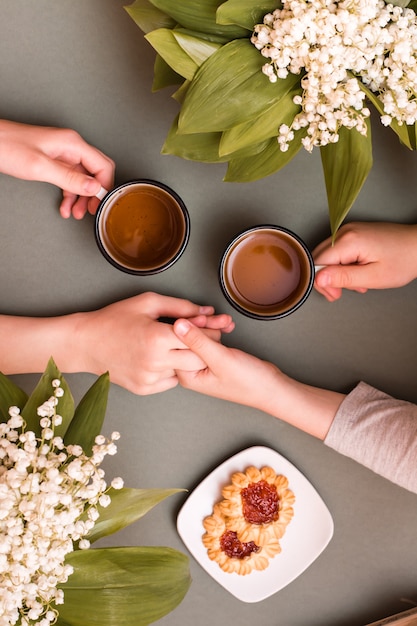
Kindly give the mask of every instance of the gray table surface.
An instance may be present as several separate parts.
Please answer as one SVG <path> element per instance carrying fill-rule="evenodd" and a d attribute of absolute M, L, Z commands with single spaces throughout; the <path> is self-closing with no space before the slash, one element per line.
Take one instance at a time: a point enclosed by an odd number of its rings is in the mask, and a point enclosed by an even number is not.
<path fill-rule="evenodd" d="M 265 180 L 249 184 L 223 183 L 224 166 L 193 163 L 159 154 L 163 141 L 177 109 L 168 92 L 151 93 L 154 53 L 123 8 L 123 0 L 2 0 L 0 4 L 0 117 L 31 123 L 73 127 L 116 161 L 118 183 L 138 176 L 158 179 L 173 187 L 183 198 L 191 213 L 192 235 L 186 252 L 174 268 L 159 276 L 141 279 L 120 273 L 104 261 L 95 245 L 91 215 L 81 222 L 61 220 L 56 209 L 60 192 L 50 185 L 0 177 L 1 311 L 13 314 L 52 315 L 94 308 L 148 289 L 215 305 L 218 311 L 232 311 L 220 293 L 216 272 L 220 253 L 232 235 L 250 224 L 276 222 L 297 231 L 312 247 L 329 234 L 325 192 L 319 154 L 300 153 L 285 170 Z M 336 526 L 333 539 L 317 560 L 291 584 L 261 603 L 245 604 L 229 594 L 191 558 L 192 587 L 181 605 L 159 623 L 171 626 L 186 626 L 233 623 L 244 626 L 360 626 L 417 603 L 416 559 L 417 497 L 377 476 L 306 435 L 262 413 L 178 389 L 148 397 L 139 397 L 112 385 L 105 430 L 121 430 L 119 453 L 109 465 L 109 475 L 121 474 L 131 487 L 193 487 L 223 460 L 249 445 L 270 445 L 299 468 L 314 485 L 330 509 Z M 360 295 L 348 292 L 338 303 L 329 304 L 315 292 L 297 313 L 281 321 L 262 323 L 236 315 L 237 328 L 226 341 L 280 365 L 286 372 L 312 384 L 346 392 L 361 379 L 394 395 L 417 403 L 417 282 L 404 288 Z M 416 221 L 416 156 L 400 147 L 394 135 L 374 123 L 375 166 L 348 219 Z M 186 496 L 170 498 L 109 544 L 168 545 L 186 551 L 176 531 L 176 515 Z M 87 374 L 67 376 L 77 400 L 95 378 Z M 39 377 L 24 375 L 14 378 L 29 391 Z"/>

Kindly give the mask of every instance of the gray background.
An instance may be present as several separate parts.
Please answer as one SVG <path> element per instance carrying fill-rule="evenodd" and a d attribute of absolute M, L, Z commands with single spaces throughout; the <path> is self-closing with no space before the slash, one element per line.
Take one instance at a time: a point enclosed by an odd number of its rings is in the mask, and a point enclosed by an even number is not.
<path fill-rule="evenodd" d="M 60 220 L 57 210 L 60 192 L 50 185 L 0 177 L 0 222 L 1 244 L 0 284 L 2 313 L 52 315 L 94 308 L 148 289 L 215 305 L 218 311 L 231 311 L 217 284 L 216 272 L 219 255 L 231 236 L 243 228 L 261 222 L 279 223 L 298 232 L 312 248 L 329 234 L 325 192 L 319 153 L 300 153 L 284 171 L 251 185 L 223 183 L 224 167 L 189 162 L 159 154 L 162 143 L 177 109 L 168 91 L 151 94 L 154 53 L 118 0 L 0 0 L 0 116 L 24 122 L 72 127 L 116 161 L 118 183 L 136 177 L 155 178 L 169 184 L 182 196 L 191 213 L 192 231 L 189 247 L 177 265 L 161 276 L 140 278 L 124 275 L 105 263 L 95 245 L 91 215 L 81 222 Z M 174 626 L 234 623 L 243 626 L 359 626 L 417 603 L 416 558 L 417 498 L 326 448 L 323 444 L 264 414 L 180 389 L 142 398 L 112 385 L 105 431 L 121 430 L 119 453 L 108 466 L 109 476 L 121 474 L 131 487 L 183 487 L 190 490 L 219 463 L 248 445 L 270 445 L 296 465 L 316 487 L 334 516 L 335 534 L 327 549 L 301 576 L 277 594 L 258 604 L 244 604 L 227 593 L 190 558 L 193 585 L 182 604 L 159 623 Z M 417 402 L 417 296 L 417 282 L 398 290 L 345 295 L 332 305 L 314 292 L 302 309 L 283 321 L 260 323 L 235 314 L 237 328 L 225 341 L 276 363 L 289 374 L 316 385 L 347 392 L 360 378 L 396 396 Z M 348 219 L 416 221 L 416 156 L 400 146 L 393 133 L 374 123 L 375 166 Z M 138 523 L 108 542 L 115 544 L 168 545 L 186 551 L 176 531 L 176 515 L 186 496 L 178 495 L 164 502 Z M 93 376 L 82 374 L 67 377 L 77 400 L 93 382 Z M 14 378 L 29 391 L 39 377 L 23 375 Z"/>

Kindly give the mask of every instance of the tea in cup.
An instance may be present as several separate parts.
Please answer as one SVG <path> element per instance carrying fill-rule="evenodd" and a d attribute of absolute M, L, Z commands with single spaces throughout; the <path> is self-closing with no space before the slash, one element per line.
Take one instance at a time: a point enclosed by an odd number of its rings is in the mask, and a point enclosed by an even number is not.
<path fill-rule="evenodd" d="M 123 184 L 105 195 L 101 201 L 96 215 L 95 226 L 96 241 L 104 257 L 115 267 L 125 272 L 138 275 L 148 275 L 161 272 L 169 268 L 177 261 L 184 251 L 189 239 L 190 229 L 190 220 L 188 212 L 182 200 L 177 193 L 163 183 L 146 179 L 142 179 Z"/>
<path fill-rule="evenodd" d="M 242 232 L 229 243 L 222 257 L 219 272 L 220 285 L 226 298 L 235 309 L 249 317 L 262 320 L 279 319 L 292 313 L 302 305 L 309 295 L 313 286 L 315 270 L 312 256 L 305 243 L 293 232 L 283 227 L 272 225 L 258 225 Z"/>

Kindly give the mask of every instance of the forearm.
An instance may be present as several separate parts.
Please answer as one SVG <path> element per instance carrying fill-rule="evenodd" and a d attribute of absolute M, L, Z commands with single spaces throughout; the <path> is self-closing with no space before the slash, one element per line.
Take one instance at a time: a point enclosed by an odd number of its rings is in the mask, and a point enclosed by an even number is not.
<path fill-rule="evenodd" d="M 278 370 L 275 383 L 265 395 L 265 399 L 259 408 L 303 431 L 324 441 L 339 408 L 345 398 L 344 394 L 307 385 L 290 378 Z"/>
<path fill-rule="evenodd" d="M 69 373 L 83 370 L 83 354 L 77 338 L 80 319 L 84 314 L 74 314 L 51 318 L 35 318 L 15 316 L 0 315 L 0 371 L 6 375 L 22 373 L 38 373 L 43 372 L 49 359 L 53 357 L 61 371 Z"/>
<path fill-rule="evenodd" d="M 286 376 L 273 364 L 237 349 L 227 347 L 211 341 L 202 334 L 200 330 L 185 320 L 181 319 L 174 323 L 174 330 L 183 342 L 200 357 L 207 366 L 204 370 L 197 372 L 177 372 L 181 385 L 195 391 L 255 408 L 271 415 L 321 439 L 325 437 L 345 395 L 303 384 Z"/>
<path fill-rule="evenodd" d="M 347 397 L 340 407 L 325 440 L 326 445 L 364 465 L 375 472 L 417 494 L 417 406 L 409 402 L 398 400 L 361 382 Z"/>

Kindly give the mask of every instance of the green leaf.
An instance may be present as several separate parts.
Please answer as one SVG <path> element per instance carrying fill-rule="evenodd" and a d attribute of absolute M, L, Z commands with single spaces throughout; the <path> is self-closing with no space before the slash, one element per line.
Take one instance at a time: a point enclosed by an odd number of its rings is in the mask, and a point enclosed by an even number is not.
<path fill-rule="evenodd" d="M 92 543 L 105 536 L 113 534 L 125 527 L 133 523 L 142 517 L 150 510 L 164 499 L 174 494 L 185 491 L 181 489 L 142 489 L 124 488 L 118 491 L 110 487 L 109 494 L 111 498 L 111 502 L 109 506 L 105 508 L 98 506 L 100 516 L 87 537 Z"/>
<path fill-rule="evenodd" d="M 110 382 L 108 373 L 100 376 L 82 398 L 75 411 L 74 416 L 64 436 L 64 442 L 67 447 L 70 444 L 76 444 L 80 445 L 88 456 L 91 456 L 92 448 L 96 436 L 100 434 L 106 411 Z"/>
<path fill-rule="evenodd" d="M 203 62 L 221 47 L 221 44 L 208 41 L 181 31 L 182 30 L 172 30 L 173 34 L 178 43 L 181 47 L 191 58 L 198 66 L 201 66 Z"/>
<path fill-rule="evenodd" d="M 181 84 L 184 80 L 184 78 L 174 71 L 164 59 L 157 53 L 155 60 L 154 67 L 154 75 L 152 87 L 152 91 L 155 92 L 166 87 L 174 85 Z"/>
<path fill-rule="evenodd" d="M 413 124 L 415 125 L 405 125 L 408 133 L 409 141 L 409 146 L 410 144 L 412 150 L 416 150 L 417 148 L 417 124 Z"/>
<path fill-rule="evenodd" d="M 0 422 L 7 422 L 9 418 L 8 410 L 12 406 L 16 406 L 21 409 L 26 404 L 28 397 L 26 393 L 15 384 L 6 376 L 0 372 Z"/>
<path fill-rule="evenodd" d="M 76 551 L 68 555 L 66 561 L 74 567 L 74 572 L 62 588 L 64 592 L 64 604 L 56 606 L 61 619 L 71 626 L 145 626 L 161 618 L 175 608 L 183 599 L 191 583 L 187 557 L 176 550 L 163 547 L 129 547 L 127 548 L 107 548 Z"/>
<path fill-rule="evenodd" d="M 172 98 L 178 102 L 179 104 L 183 104 L 182 103 L 188 90 L 189 86 L 191 83 L 191 81 L 185 80 L 184 81 L 176 91 L 172 94 Z"/>
<path fill-rule="evenodd" d="M 198 66 L 179 44 L 172 30 L 164 28 L 152 31 L 144 36 L 147 40 L 157 52 L 174 71 L 187 79 L 193 79 Z"/>
<path fill-rule="evenodd" d="M 301 87 L 287 92 L 283 92 L 273 105 L 254 119 L 237 125 L 223 132 L 219 150 L 220 155 L 227 155 L 250 145 L 278 135 L 279 128 L 283 124 L 290 126 L 300 109 L 299 105 L 294 104 L 293 99 L 296 95 L 301 93 Z"/>
<path fill-rule="evenodd" d="M 30 396 L 21 413 L 26 423 L 26 429 L 34 432 L 39 436 L 41 431 L 37 409 L 53 395 L 52 381 L 58 378 L 61 382 L 61 387 L 64 391 L 64 395 L 58 400 L 57 411 L 62 417 L 62 424 L 54 430 L 58 436 L 62 436 L 66 431 L 74 415 L 74 401 L 70 390 L 65 380 L 51 357 L 48 363 L 47 367 L 38 384 Z"/>
<path fill-rule="evenodd" d="M 72 626 L 66 622 L 60 617 L 58 617 L 57 621 L 55 623 L 56 626 Z"/>
<path fill-rule="evenodd" d="M 219 35 L 228 36 L 230 40 L 247 36 L 247 31 L 237 26 L 220 25 L 216 21 L 216 11 L 222 0 L 151 0 L 152 4 L 171 17 L 182 26 L 198 32 L 204 32 Z"/>
<path fill-rule="evenodd" d="M 255 118 L 273 105 L 284 94 L 300 81 L 300 77 L 289 74 L 287 78 L 273 83 L 261 72 L 265 60 L 256 48 L 247 40 L 237 40 L 223 46 L 209 58 L 197 71 L 188 91 L 180 113 L 179 124 L 179 132 L 185 133 L 225 131 L 239 124 Z"/>
<path fill-rule="evenodd" d="M 404 8 L 408 7 L 410 3 L 410 0 L 390 0 L 390 3 L 395 6 L 398 6 Z"/>
<path fill-rule="evenodd" d="M 236 161 L 239 159 L 243 159 L 249 157 L 253 157 L 261 154 L 268 148 L 270 144 L 270 140 L 266 140 L 253 144 L 252 144 L 234 152 L 230 155 L 228 155 L 229 161 L 233 160 Z"/>
<path fill-rule="evenodd" d="M 250 182 L 270 175 L 278 171 L 292 160 L 301 148 L 301 140 L 306 134 L 306 129 L 302 129 L 294 133 L 294 138 L 289 145 L 289 149 L 285 152 L 281 151 L 277 139 L 273 138 L 268 141 L 265 148 L 259 154 L 245 157 L 230 158 L 229 165 L 224 181 L 228 182 Z"/>
<path fill-rule="evenodd" d="M 162 154 L 173 155 L 189 160 L 212 163 L 227 161 L 227 157 L 219 158 L 219 145 L 221 137 L 221 133 L 199 133 L 184 135 L 178 133 L 178 115 L 171 126 L 161 151 Z"/>
<path fill-rule="evenodd" d="M 329 144 L 320 148 L 323 169 L 326 185 L 330 218 L 331 231 L 334 237 L 337 231 L 357 197 L 372 167 L 373 162 L 372 151 L 371 126 L 368 118 L 367 123 L 367 136 L 363 136 L 355 129 L 339 128 L 339 141 L 334 144 Z"/>
<path fill-rule="evenodd" d="M 252 32 L 255 25 L 263 22 L 263 19 L 266 14 L 282 7 L 280 0 L 262 0 L 261 2 L 252 0 L 229 0 L 221 4 L 217 11 L 217 21 L 221 24 L 233 24 L 238 25 Z"/>
<path fill-rule="evenodd" d="M 216 34 L 188 29 L 180 26 L 176 26 L 175 31 L 190 35 L 198 38 L 202 40 L 223 45 L 229 42 L 230 38 L 224 35 L 218 35 Z"/>
<path fill-rule="evenodd" d="M 158 28 L 170 28 L 175 26 L 176 22 L 162 11 L 157 8 L 148 0 L 136 0 L 132 4 L 124 7 L 127 12 L 143 32 L 147 33 Z"/>

